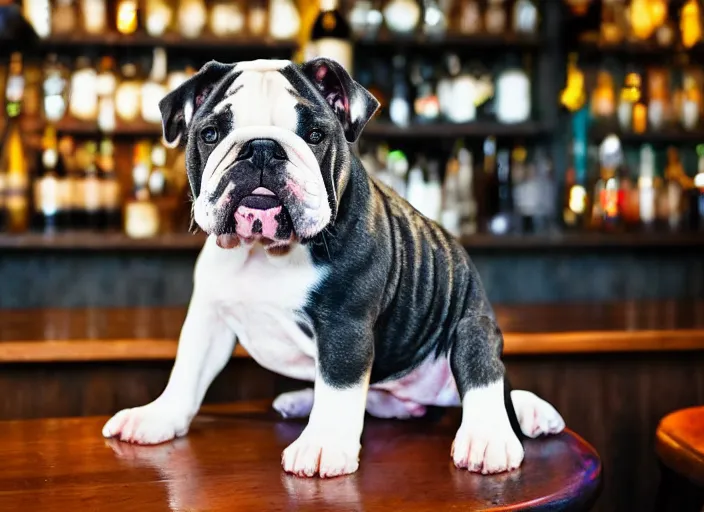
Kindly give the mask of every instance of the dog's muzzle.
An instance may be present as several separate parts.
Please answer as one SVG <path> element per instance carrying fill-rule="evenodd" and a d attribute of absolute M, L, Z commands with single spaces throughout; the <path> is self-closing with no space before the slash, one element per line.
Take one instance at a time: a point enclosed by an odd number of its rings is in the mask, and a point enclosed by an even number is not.
<path fill-rule="evenodd" d="M 293 226 L 291 218 L 282 201 L 272 189 L 265 186 L 258 186 L 242 197 L 238 194 L 228 197 L 228 203 L 233 200 L 237 203 L 229 207 L 225 216 L 223 230 L 227 233 L 219 238 L 219 244 L 225 247 L 235 246 L 240 240 L 246 243 L 260 242 L 267 246 L 278 245 L 290 242 L 293 236 Z M 239 181 L 236 176 L 232 179 L 240 182 L 235 188 L 253 187 L 252 178 L 260 185 L 267 185 L 267 174 L 276 173 L 277 168 L 285 165 L 288 159 L 284 148 L 276 141 L 269 139 L 255 139 L 244 144 L 237 157 L 233 169 L 234 174 L 248 174 Z"/>

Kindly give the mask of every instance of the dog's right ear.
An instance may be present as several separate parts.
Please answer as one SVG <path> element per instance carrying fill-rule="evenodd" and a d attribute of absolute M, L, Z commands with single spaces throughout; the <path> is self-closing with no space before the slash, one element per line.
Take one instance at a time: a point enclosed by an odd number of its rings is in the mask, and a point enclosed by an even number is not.
<path fill-rule="evenodd" d="M 159 103 L 159 107 L 161 114 L 164 143 L 169 147 L 175 147 L 182 143 L 185 143 L 189 125 L 198 109 L 206 100 L 221 79 L 234 68 L 235 64 L 225 64 L 215 61 L 209 61 L 194 75 L 164 97 Z"/>

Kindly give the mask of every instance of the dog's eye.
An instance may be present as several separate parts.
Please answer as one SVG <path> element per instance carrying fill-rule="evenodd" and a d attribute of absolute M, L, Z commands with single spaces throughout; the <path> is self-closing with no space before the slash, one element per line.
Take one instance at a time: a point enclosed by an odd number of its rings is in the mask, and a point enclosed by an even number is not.
<path fill-rule="evenodd" d="M 203 128 L 200 133 L 200 138 L 207 144 L 213 144 L 218 141 L 219 135 L 218 131 L 215 127 L 209 126 L 210 127 Z"/>
<path fill-rule="evenodd" d="M 324 135 L 322 131 L 317 129 L 314 129 L 309 132 L 306 136 L 307 143 L 316 144 L 320 143 L 323 139 Z"/>

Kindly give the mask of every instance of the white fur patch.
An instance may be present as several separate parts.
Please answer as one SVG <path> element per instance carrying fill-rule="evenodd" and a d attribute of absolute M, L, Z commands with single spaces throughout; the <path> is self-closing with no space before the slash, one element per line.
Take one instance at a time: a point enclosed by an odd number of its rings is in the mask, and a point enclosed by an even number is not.
<path fill-rule="evenodd" d="M 565 423 L 562 417 L 552 405 L 530 392 L 522 390 L 512 390 L 511 397 L 521 429 L 524 435 L 533 438 L 543 435 L 558 434 L 565 428 Z"/>
<path fill-rule="evenodd" d="M 293 63 L 289 60 L 263 59 L 259 59 L 257 60 L 240 62 L 235 65 L 235 71 L 260 71 L 258 72 L 280 70 Z"/>
<path fill-rule="evenodd" d="M 452 454 L 455 465 L 460 468 L 466 468 L 471 471 L 486 474 L 502 472 L 518 468 L 523 460 L 524 452 L 522 445 L 512 429 L 504 403 L 504 387 L 503 378 L 487 386 L 472 389 L 465 394 L 462 403 L 462 421 L 453 443 Z"/>

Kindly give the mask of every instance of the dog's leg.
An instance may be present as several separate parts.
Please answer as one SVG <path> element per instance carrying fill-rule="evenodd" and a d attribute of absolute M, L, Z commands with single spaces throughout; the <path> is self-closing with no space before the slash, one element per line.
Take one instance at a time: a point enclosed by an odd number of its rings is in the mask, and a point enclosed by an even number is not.
<path fill-rule="evenodd" d="M 235 334 L 229 329 L 213 304 L 203 298 L 194 295 L 191 301 L 186 319 L 182 328 L 175 363 L 166 388 L 156 400 L 144 406 L 120 411 L 107 422 L 103 429 L 103 436 L 108 437 L 116 437 L 123 441 L 145 444 L 156 444 L 185 435 L 188 431 L 191 421 L 197 412 L 208 388 L 214 379 L 231 358 L 235 342 Z"/>
<path fill-rule="evenodd" d="M 349 338 L 365 329 L 346 324 L 343 331 L 325 332 L 325 327 L 318 330 L 319 342 L 317 369 L 314 385 L 314 400 L 308 424 L 297 440 L 285 449 L 282 455 L 282 465 L 285 471 L 300 476 L 310 476 L 332 477 L 356 472 L 359 464 L 360 440 L 363 428 L 364 415 L 373 355 L 373 339 L 371 331 L 362 339 Z"/>
<path fill-rule="evenodd" d="M 503 343 L 501 331 L 493 318 L 487 315 L 472 315 L 464 318 L 459 322 L 450 355 L 450 364 L 462 401 L 462 421 L 452 446 L 452 456 L 456 466 L 485 474 L 501 472 L 517 468 L 523 460 L 524 450 L 511 425 L 505 402 L 504 387 L 504 366 L 500 359 Z"/>

